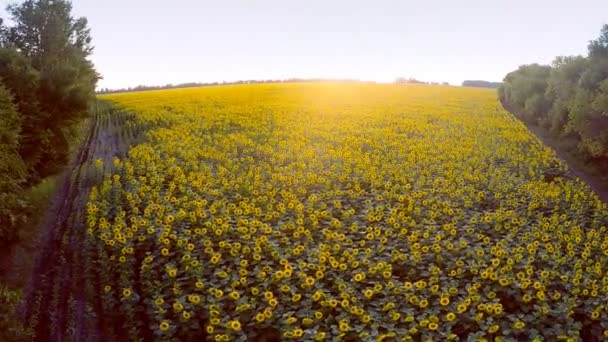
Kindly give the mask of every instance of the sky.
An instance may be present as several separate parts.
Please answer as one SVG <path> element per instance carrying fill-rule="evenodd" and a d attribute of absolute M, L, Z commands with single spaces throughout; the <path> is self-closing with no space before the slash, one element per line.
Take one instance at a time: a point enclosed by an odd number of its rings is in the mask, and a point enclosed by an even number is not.
<path fill-rule="evenodd" d="M 502 80 L 504 75 L 522 64 L 537 63 L 549 64 L 557 55 L 585 54 L 588 41 L 597 38 L 602 24 L 608 23 L 608 0 L 437 0 L 415 1 L 375 0 L 364 1 L 350 0 L 214 0 L 73 0 L 74 15 L 88 17 L 95 49 L 91 58 L 104 79 L 99 82 L 99 87 L 119 88 L 140 85 L 160 85 L 169 83 L 233 81 L 247 79 L 325 78 L 347 78 L 389 83 L 398 77 L 412 77 L 420 80 L 460 84 L 464 79 Z M 10 1 L 0 0 L 3 6 Z"/>

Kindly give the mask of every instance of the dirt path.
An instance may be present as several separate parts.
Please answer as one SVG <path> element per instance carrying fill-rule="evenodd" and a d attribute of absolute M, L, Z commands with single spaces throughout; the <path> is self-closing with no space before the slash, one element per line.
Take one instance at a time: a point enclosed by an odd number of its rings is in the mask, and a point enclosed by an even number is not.
<path fill-rule="evenodd" d="M 96 113 L 90 127 L 88 136 L 80 147 L 77 157 L 63 176 L 41 227 L 41 236 L 38 244 L 39 248 L 30 281 L 25 292 L 23 315 L 28 321 L 36 323 L 34 341 L 96 341 L 113 340 L 102 336 L 100 326 L 103 318 L 95 314 L 99 311 L 98 283 L 94 280 L 98 273 L 94 264 L 95 252 L 87 236 L 85 210 L 89 191 L 93 185 L 98 184 L 103 176 L 103 171 L 96 171 L 95 163 L 96 159 L 102 159 L 105 165 L 111 165 L 113 157 L 123 157 L 127 151 L 132 137 L 126 143 L 124 127 L 125 114 L 115 113 L 106 106 L 103 112 Z"/>
<path fill-rule="evenodd" d="M 42 235 L 39 242 L 40 249 L 35 261 L 31 280 L 26 291 L 24 313 L 26 317 L 37 321 L 35 340 L 72 340 L 64 328 L 68 322 L 68 300 L 78 311 L 77 317 L 82 315 L 84 311 L 82 307 L 82 292 L 72 290 L 71 283 L 78 273 L 74 268 L 74 261 L 79 257 L 75 254 L 80 252 L 80 247 L 74 239 L 81 236 L 77 231 L 79 227 L 72 226 L 72 213 L 80 209 L 77 200 L 78 189 L 77 185 L 81 178 L 79 165 L 83 164 L 87 158 L 91 143 L 95 135 L 95 119 L 92 124 L 86 139 L 80 148 L 76 159 L 69 169 L 64 174 L 42 225 Z M 80 322 L 74 322 L 78 328 Z"/>

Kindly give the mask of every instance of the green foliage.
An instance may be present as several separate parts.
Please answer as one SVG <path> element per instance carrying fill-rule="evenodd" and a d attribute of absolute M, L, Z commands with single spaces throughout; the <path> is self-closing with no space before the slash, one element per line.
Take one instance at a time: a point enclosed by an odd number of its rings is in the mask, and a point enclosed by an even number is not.
<path fill-rule="evenodd" d="M 608 78 L 600 83 L 598 91 L 592 104 L 592 108 L 599 113 L 604 116 L 608 117 Z"/>
<path fill-rule="evenodd" d="M 35 208 L 44 208 L 47 206 L 51 199 L 52 194 L 55 192 L 57 180 L 58 176 L 52 176 L 47 178 L 46 178 L 28 190 L 26 195 L 31 206 Z"/>
<path fill-rule="evenodd" d="M 7 47 L 5 48 L 0 48 L 0 76 L 13 96 L 13 101 L 22 117 L 21 124 L 22 139 L 19 148 L 19 152 L 29 166 L 34 166 L 40 161 L 43 149 L 50 148 L 45 142 L 44 135 L 39 135 L 38 132 L 42 127 L 44 120 L 49 121 L 45 114 L 40 111 L 37 95 L 37 91 L 39 82 L 39 73 L 31 65 L 29 60 L 16 49 Z"/>
<path fill-rule="evenodd" d="M 515 111 L 522 114 L 524 119 L 530 121 L 537 121 L 542 118 L 542 113 L 548 109 L 548 104 L 544 96 L 547 86 L 548 79 L 552 68 L 548 66 L 542 66 L 537 64 L 521 65 L 516 71 L 510 73 L 505 77 L 503 85 L 499 91 L 502 103 L 508 103 L 511 108 Z"/>
<path fill-rule="evenodd" d="M 29 0 L 20 4 L 8 6 L 8 11 L 11 16 L 12 26 L 0 30 L 2 48 L 0 48 L 0 76 L 13 94 L 19 111 L 23 118 L 22 133 L 23 137 L 19 152 L 28 165 L 31 182 L 54 173 L 67 162 L 69 149 L 67 133 L 83 118 L 87 115 L 90 101 L 94 98 L 94 88 L 99 77 L 92 64 L 87 58 L 92 50 L 90 32 L 85 18 L 72 18 L 71 13 L 72 8 L 69 1 Z"/>
<path fill-rule="evenodd" d="M 550 67 L 536 64 L 520 66 L 518 70 L 511 72 L 505 77 L 503 86 L 498 90 L 502 104 L 528 123 L 538 124 L 558 135 L 571 135 L 578 138 L 580 151 L 584 156 L 600 160 L 608 160 L 608 25 L 604 25 L 599 38 L 590 42 L 588 49 L 588 57 L 578 56 L 557 57 Z"/>
<path fill-rule="evenodd" d="M 19 140 L 19 135 L 21 120 L 12 102 L 12 97 L 6 88 L 0 82 L 0 113 L 2 113 L 0 116 L 0 147 L 4 150 L 8 151 L 17 147 Z M 5 171 L 7 170 L 3 169 L 1 170 Z"/>
<path fill-rule="evenodd" d="M 467 87 L 473 87 L 492 88 L 498 88 L 503 84 L 500 82 L 493 82 L 482 80 L 467 80 L 463 81 L 462 86 Z"/>
<path fill-rule="evenodd" d="M 21 187 L 33 185 L 41 179 L 55 173 L 67 163 L 70 150 L 69 141 L 73 131 L 87 114 L 90 101 L 94 99 L 94 89 L 98 76 L 91 62 L 87 60 L 92 50 L 90 32 L 85 18 L 72 18 L 71 13 L 72 7 L 70 2 L 65 0 L 29 0 L 9 6 L 10 26 L 5 26 L 0 19 L 0 239 L 0 245 L 8 244 L 17 238 L 17 228 L 32 223 L 26 219 L 31 213 L 33 207 L 28 204 L 28 197 Z"/>
<path fill-rule="evenodd" d="M 588 48 L 589 56 L 593 58 L 594 57 L 608 57 L 608 24 L 604 24 L 601 30 L 600 36 L 598 39 L 590 41 Z"/>
<path fill-rule="evenodd" d="M 587 65 L 587 59 L 581 56 L 557 56 L 552 65 L 551 73 L 548 80 L 548 85 L 545 94 L 546 98 L 552 105 L 549 111 L 547 120 L 545 123 L 553 133 L 559 133 L 568 122 L 569 105 L 571 105 L 572 99 L 576 93 L 580 77 Z"/>
<path fill-rule="evenodd" d="M 31 340 L 32 332 L 30 328 L 26 326 L 25 322 L 17 317 L 16 311 L 21 299 L 21 292 L 17 290 L 13 290 L 8 288 L 3 285 L 0 285 L 0 340 L 5 341 L 26 341 Z"/>
<path fill-rule="evenodd" d="M 24 219 L 15 213 L 26 205 L 18 198 L 21 191 L 21 187 L 26 175 L 26 168 L 24 163 L 18 153 L 20 118 L 12 102 L 12 98 L 6 88 L 0 83 L 0 244 L 4 244 L 13 240 L 16 236 L 16 228 Z"/>
<path fill-rule="evenodd" d="M 34 66 L 38 69 L 42 69 L 50 60 L 77 55 L 86 56 L 92 52 L 90 30 L 87 26 L 87 21 L 85 17 L 74 19 L 71 15 L 72 6 L 69 1 L 61 0 L 28 0 L 20 4 L 11 5 L 7 8 L 15 24 L 7 30 L 8 39 L 28 57 L 32 59 Z"/>

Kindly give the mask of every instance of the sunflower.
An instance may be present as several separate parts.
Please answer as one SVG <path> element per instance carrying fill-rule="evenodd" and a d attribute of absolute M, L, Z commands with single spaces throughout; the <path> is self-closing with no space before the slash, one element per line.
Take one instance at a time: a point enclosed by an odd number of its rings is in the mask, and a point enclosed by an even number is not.
<path fill-rule="evenodd" d="M 236 331 L 240 331 L 241 329 L 241 323 L 237 320 L 233 320 L 229 322 L 228 321 L 228 326 L 231 330 Z"/>
<path fill-rule="evenodd" d="M 164 332 L 168 331 L 170 327 L 170 325 L 168 321 L 164 320 L 159 325 L 160 330 Z"/>

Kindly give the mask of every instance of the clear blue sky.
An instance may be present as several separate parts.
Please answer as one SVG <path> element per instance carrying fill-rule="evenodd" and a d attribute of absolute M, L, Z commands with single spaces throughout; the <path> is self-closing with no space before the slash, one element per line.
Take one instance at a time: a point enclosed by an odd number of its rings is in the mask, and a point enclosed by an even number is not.
<path fill-rule="evenodd" d="M 350 78 L 380 81 L 391 81 L 400 76 L 458 84 L 465 79 L 501 80 L 505 74 L 521 64 L 536 62 L 549 63 L 557 55 L 585 54 L 588 40 L 597 38 L 601 25 L 608 22 L 608 0 L 429 0 L 425 1 L 353 0 L 247 0 L 73 0 L 75 14 L 89 19 L 95 46 L 93 61 L 103 76 L 100 87 L 123 87 L 141 84 L 153 85 L 194 81 L 205 82 L 299 77 Z"/>

